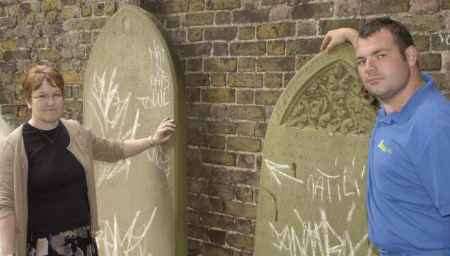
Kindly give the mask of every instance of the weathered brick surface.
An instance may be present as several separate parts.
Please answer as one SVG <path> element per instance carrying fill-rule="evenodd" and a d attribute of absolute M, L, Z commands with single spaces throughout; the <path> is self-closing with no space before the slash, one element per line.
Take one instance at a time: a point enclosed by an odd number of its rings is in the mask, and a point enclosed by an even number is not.
<path fill-rule="evenodd" d="M 369 1 L 361 1 L 361 14 L 368 15 L 368 14 L 372 14 L 395 13 L 406 12 L 408 11 L 410 7 L 409 2 L 411 1 L 407 0 L 399 0 L 395 1 L 387 0 L 373 0 Z"/>
<path fill-rule="evenodd" d="M 292 17 L 295 19 L 303 19 L 318 18 L 329 17 L 333 15 L 333 3 L 330 2 L 326 3 L 309 3 L 301 4 L 293 8 Z"/>
<path fill-rule="evenodd" d="M 335 15 L 338 16 L 343 17 L 350 16 L 354 17 L 360 13 L 360 11 L 361 1 L 365 1 L 363 0 L 336 0 L 335 3 Z"/>
<path fill-rule="evenodd" d="M 188 30 L 188 40 L 192 42 L 201 41 L 203 40 L 203 29 L 199 28 L 193 28 Z M 179 38 L 177 41 L 180 40 Z"/>
<path fill-rule="evenodd" d="M 216 87 L 226 87 L 227 77 L 225 73 L 211 73 L 210 76 L 210 80 L 211 86 Z"/>
<path fill-rule="evenodd" d="M 229 12 L 217 12 L 215 15 L 215 24 L 219 25 L 224 24 L 230 24 L 231 22 L 231 13 Z"/>
<path fill-rule="evenodd" d="M 255 152 L 259 152 L 261 149 L 261 143 L 258 139 L 242 137 L 229 137 L 227 140 L 227 150 L 238 151 Z"/>
<path fill-rule="evenodd" d="M 419 59 L 420 66 L 423 70 L 432 71 L 436 71 L 441 70 L 442 63 L 442 59 L 441 54 L 437 54 L 430 53 L 426 54 L 422 54 L 420 57 L 420 61 Z"/>
<path fill-rule="evenodd" d="M 202 160 L 206 163 L 219 164 L 227 166 L 234 166 L 236 163 L 236 155 L 233 153 L 229 153 L 222 151 L 203 150 L 202 153 Z"/>
<path fill-rule="evenodd" d="M 295 69 L 295 58 L 293 57 L 263 57 L 258 59 L 257 66 L 257 72 L 276 71 L 291 71 Z"/>
<path fill-rule="evenodd" d="M 252 249 L 254 245 L 254 237 L 237 234 L 231 234 L 227 236 L 227 243 L 234 247 L 241 248 L 247 250 L 252 250 Z"/>
<path fill-rule="evenodd" d="M 450 50 L 450 33 L 448 32 L 440 32 L 432 34 L 431 42 L 431 46 L 432 50 L 446 51 Z"/>
<path fill-rule="evenodd" d="M 283 85 L 283 74 L 281 73 L 265 73 L 264 76 L 264 87 L 267 88 L 281 88 Z"/>
<path fill-rule="evenodd" d="M 233 22 L 236 23 L 256 23 L 267 22 L 269 19 L 269 9 L 264 9 L 260 10 L 247 10 L 237 11 L 233 12 Z"/>
<path fill-rule="evenodd" d="M 411 0 L 410 5 L 411 5 L 410 10 L 411 13 L 420 14 L 429 14 L 437 12 L 439 10 L 440 0 Z"/>
<path fill-rule="evenodd" d="M 312 54 L 318 53 L 320 49 L 321 39 L 316 38 L 314 39 L 305 39 L 289 40 L 287 41 L 286 50 L 286 54 L 289 56 L 297 55 Z"/>
<path fill-rule="evenodd" d="M 258 39 L 268 39 L 293 36 L 295 33 L 295 23 L 291 22 L 286 22 L 284 23 L 267 24 L 259 25 L 257 28 L 256 35 Z"/>
<path fill-rule="evenodd" d="M 256 31 L 254 26 L 241 26 L 243 27 L 239 27 L 239 31 L 238 36 L 239 40 L 248 40 L 255 39 L 255 37 Z"/>
<path fill-rule="evenodd" d="M 81 119 L 82 99 L 82 76 L 92 45 L 108 18 L 124 3 L 140 3 L 160 20 L 175 60 L 179 65 L 177 71 L 186 96 L 187 133 L 186 170 L 188 178 L 187 218 L 189 239 L 189 255 L 252 255 L 259 171 L 261 166 L 263 141 L 273 106 L 295 73 L 299 69 L 318 52 L 322 37 L 328 30 L 343 26 L 358 27 L 363 20 L 374 17 L 389 15 L 405 23 L 412 32 L 419 51 L 422 68 L 430 72 L 450 97 L 450 1 L 446 0 L 333 0 L 321 1 L 299 0 L 177 0 L 154 1 L 122 0 L 89 1 L 81 0 L 31 0 L 27 1 L 5 0 L 0 3 L 0 98 L 3 116 L 12 124 L 16 125 L 27 119 L 29 114 L 20 94 L 20 82 L 23 71 L 36 61 L 49 61 L 62 70 L 66 83 L 66 117 Z"/>
<path fill-rule="evenodd" d="M 208 25 L 213 24 L 214 20 L 214 13 L 212 12 L 208 12 L 210 13 L 199 13 L 187 14 L 185 18 L 185 23 L 183 23 L 187 26 L 191 26 Z"/>
<path fill-rule="evenodd" d="M 264 55 L 266 52 L 266 43 L 264 42 L 241 42 L 239 43 L 232 43 L 230 47 L 231 47 L 231 52 L 230 50 L 231 55 L 238 56 L 253 56 Z"/>
<path fill-rule="evenodd" d="M 259 105 L 275 105 L 281 93 L 281 91 L 271 90 L 269 91 L 265 90 L 263 91 L 257 91 L 255 97 L 256 101 L 254 102 Z"/>
<path fill-rule="evenodd" d="M 171 13 L 186 12 L 188 8 L 188 1 L 173 0 L 169 0 L 165 2 L 164 1 L 164 5 L 162 5 L 160 10 L 161 10 L 162 13 Z"/>
<path fill-rule="evenodd" d="M 195 74 L 186 74 L 185 79 L 185 86 L 188 87 L 193 87 L 208 86 L 209 84 L 209 78 L 208 74 L 201 73 L 197 73 Z"/>
<path fill-rule="evenodd" d="M 238 60 L 238 71 L 241 72 L 254 72 L 256 69 L 256 59 L 251 57 L 240 57 Z"/>
<path fill-rule="evenodd" d="M 343 19 L 339 20 L 324 20 L 320 21 L 319 26 L 320 35 L 321 34 L 325 34 L 329 31 L 335 29 L 343 27 L 350 27 L 356 29 L 358 29 L 362 23 L 360 20 L 356 19 Z"/>
<path fill-rule="evenodd" d="M 291 14 L 293 8 L 287 5 L 275 5 L 270 9 L 269 16 L 269 20 L 272 21 L 284 20 L 289 18 Z"/>
<path fill-rule="evenodd" d="M 186 44 L 177 46 L 178 51 L 176 52 L 182 57 L 195 57 L 205 55 L 210 55 L 211 50 L 212 46 L 211 43 L 199 43 L 195 44 Z"/>
<path fill-rule="evenodd" d="M 428 51 L 430 47 L 430 36 L 428 35 L 423 35 L 415 34 L 417 35 L 413 35 L 413 39 L 415 43 L 415 44 L 419 51 Z"/>
<path fill-rule="evenodd" d="M 190 71 L 194 72 L 198 72 L 203 71 L 203 60 L 200 58 L 195 58 L 191 59 L 187 59 L 185 64 L 186 66 L 185 70 L 188 72 Z"/>
<path fill-rule="evenodd" d="M 305 21 L 301 20 L 297 22 L 297 35 L 300 36 L 312 36 L 316 34 L 316 22 L 312 21 Z"/>
<path fill-rule="evenodd" d="M 249 73 L 234 73 L 229 75 L 229 86 L 234 87 L 250 87 L 254 88 L 258 87 L 262 87 L 262 76 L 261 74 Z"/>
<path fill-rule="evenodd" d="M 237 34 L 237 28 L 235 27 L 217 27 L 213 28 L 209 28 L 205 29 L 205 40 L 224 40 L 229 41 L 235 39 Z"/>
<path fill-rule="evenodd" d="M 412 16 L 408 16 L 399 18 L 398 20 L 405 24 L 408 28 L 409 29 L 413 31 L 424 32 L 440 30 L 441 28 L 441 17 L 434 15 L 414 15 Z"/>
<path fill-rule="evenodd" d="M 450 9 L 450 1 L 446 0 L 440 0 L 440 5 L 441 9 L 445 10 L 446 9 Z"/>
<path fill-rule="evenodd" d="M 214 42 L 213 47 L 213 55 L 216 56 L 228 56 L 229 54 L 228 48 L 228 44 L 223 42 Z"/>
<path fill-rule="evenodd" d="M 231 103 L 236 101 L 235 98 L 235 90 L 226 88 L 209 88 L 211 89 L 206 89 L 202 90 L 201 98 L 203 102 L 220 103 Z"/>
<path fill-rule="evenodd" d="M 202 0 L 190 0 L 189 3 L 189 11 L 199 11 L 203 10 L 205 6 L 204 5 L 204 1 Z"/>
<path fill-rule="evenodd" d="M 206 3 L 207 9 L 213 10 L 217 10 L 232 9 L 240 8 L 241 4 L 241 1 L 239 0 L 206 0 Z"/>
<path fill-rule="evenodd" d="M 235 58 L 210 58 L 206 60 L 206 70 L 210 72 L 235 72 L 237 69 L 237 59 Z"/>
<path fill-rule="evenodd" d="M 254 91 L 250 90 L 237 90 L 237 98 L 236 100 L 238 104 L 254 104 Z"/>

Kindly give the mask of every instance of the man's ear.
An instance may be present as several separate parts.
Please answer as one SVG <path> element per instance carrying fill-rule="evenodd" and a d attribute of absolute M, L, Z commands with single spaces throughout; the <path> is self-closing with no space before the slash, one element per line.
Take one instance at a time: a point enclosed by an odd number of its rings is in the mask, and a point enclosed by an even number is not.
<path fill-rule="evenodd" d="M 418 65 L 419 53 L 416 47 L 412 45 L 405 50 L 405 53 L 406 59 L 410 67 L 412 67 Z"/>

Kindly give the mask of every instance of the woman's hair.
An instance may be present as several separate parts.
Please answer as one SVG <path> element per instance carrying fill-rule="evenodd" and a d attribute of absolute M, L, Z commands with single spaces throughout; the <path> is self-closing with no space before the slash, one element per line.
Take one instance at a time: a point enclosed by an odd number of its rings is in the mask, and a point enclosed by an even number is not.
<path fill-rule="evenodd" d="M 54 68 L 50 66 L 46 65 L 34 65 L 26 72 L 25 77 L 22 84 L 23 88 L 23 92 L 26 100 L 30 100 L 32 92 L 40 88 L 40 87 L 45 80 L 50 86 L 57 87 L 64 93 L 64 81 L 62 75 Z"/>

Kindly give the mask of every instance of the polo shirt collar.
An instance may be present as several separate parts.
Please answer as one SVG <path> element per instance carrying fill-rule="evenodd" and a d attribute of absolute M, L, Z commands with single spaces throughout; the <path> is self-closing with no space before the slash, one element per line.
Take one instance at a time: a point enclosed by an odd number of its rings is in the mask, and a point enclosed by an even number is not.
<path fill-rule="evenodd" d="M 422 80 L 424 81 L 422 86 L 419 87 L 414 94 L 403 107 L 399 112 L 386 113 L 385 109 L 382 107 L 378 110 L 377 117 L 377 122 L 381 122 L 389 125 L 396 123 L 402 123 L 409 120 L 414 113 L 417 108 L 427 97 L 427 95 L 431 93 L 434 89 L 434 82 L 432 78 L 429 74 L 422 73 L 421 76 Z"/>

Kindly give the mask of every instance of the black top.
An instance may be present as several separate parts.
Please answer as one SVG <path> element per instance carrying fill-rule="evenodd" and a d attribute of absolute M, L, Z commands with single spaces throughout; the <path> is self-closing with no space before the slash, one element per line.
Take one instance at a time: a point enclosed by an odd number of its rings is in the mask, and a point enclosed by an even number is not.
<path fill-rule="evenodd" d="M 66 128 L 60 121 L 58 126 L 51 130 L 41 130 L 34 127 L 27 123 L 23 127 L 23 135 L 25 148 L 28 159 L 28 211 L 29 215 L 28 224 L 28 235 L 40 235 L 53 234 L 72 229 L 78 227 L 90 224 L 89 204 L 87 196 L 87 188 L 84 168 L 71 152 L 67 148 L 70 142 L 70 138 Z"/>

